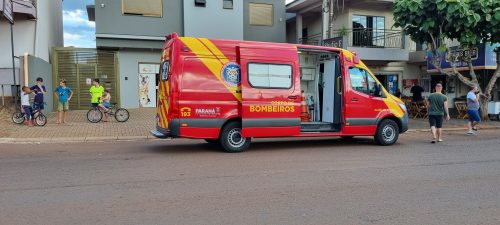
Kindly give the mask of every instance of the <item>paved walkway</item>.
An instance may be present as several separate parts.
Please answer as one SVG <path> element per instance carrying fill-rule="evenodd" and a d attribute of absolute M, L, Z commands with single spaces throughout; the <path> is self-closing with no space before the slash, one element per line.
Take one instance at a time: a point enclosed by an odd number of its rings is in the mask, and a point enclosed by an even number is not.
<path fill-rule="evenodd" d="M 30 142 L 41 141 L 90 141 L 120 139 L 145 139 L 152 136 L 148 133 L 155 125 L 155 120 L 156 112 L 155 108 L 143 108 L 141 109 L 129 109 L 130 114 L 130 118 L 127 122 L 121 123 L 111 118 L 109 122 L 92 123 L 88 122 L 86 116 L 87 110 L 74 110 L 68 112 L 68 124 L 56 124 L 57 117 L 57 113 L 48 113 L 48 123 L 42 127 L 28 127 L 24 125 L 19 125 L 15 124 L 10 121 L 10 116 L 5 113 L 0 114 L 0 124 L 2 128 L 0 132 L 0 140 L 8 141 L 21 142 L 26 141 Z"/>
<path fill-rule="evenodd" d="M 155 108 L 143 108 L 141 109 L 129 109 L 130 117 L 129 121 L 122 123 L 116 122 L 113 117 L 111 121 L 106 123 L 102 122 L 94 124 L 87 121 L 86 116 L 87 110 L 78 110 L 70 111 L 68 120 L 69 124 L 55 124 L 57 113 L 48 113 L 48 122 L 46 126 L 42 127 L 29 127 L 22 125 L 13 124 L 10 118 L 11 114 L 4 110 L 0 110 L 0 142 L 64 142 L 73 141 L 77 142 L 86 141 L 126 140 L 151 139 L 157 139 L 150 135 L 149 131 L 155 127 Z M 411 119 L 409 124 L 410 132 L 425 131 L 429 130 L 427 119 Z M 453 119 L 444 123 L 444 128 L 448 130 L 466 130 L 466 120 Z M 481 129 L 500 129 L 500 122 L 496 121 L 489 121 L 481 124 Z"/>

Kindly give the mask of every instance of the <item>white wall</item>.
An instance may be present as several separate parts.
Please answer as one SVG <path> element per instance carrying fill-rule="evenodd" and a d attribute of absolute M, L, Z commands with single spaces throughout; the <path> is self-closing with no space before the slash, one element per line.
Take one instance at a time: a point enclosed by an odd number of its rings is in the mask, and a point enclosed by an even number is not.
<path fill-rule="evenodd" d="M 120 96 L 120 106 L 126 108 L 139 108 L 139 63 L 160 63 L 161 55 L 160 51 L 123 50 L 122 50 L 118 54 L 119 68 Z"/>
<path fill-rule="evenodd" d="M 213 38 L 226 39 L 243 40 L 244 36 L 243 32 L 244 28 L 243 23 L 243 1 L 237 0 L 233 1 L 233 9 L 223 9 L 223 1 L 207 1 L 206 7 L 194 7 L 194 1 L 184 1 L 184 30 L 185 36 Z"/>
<path fill-rule="evenodd" d="M 26 20 L 23 15 L 16 15 L 13 28 L 14 34 L 14 56 L 22 56 L 26 53 L 33 56 L 38 57 L 50 63 L 50 51 L 52 47 L 58 47 L 63 46 L 62 2 L 62 0 L 45 0 L 41 1 L 37 1 L 37 20 Z M 9 23 L 2 17 L 0 19 L 0 84 L 5 83 L 11 84 L 13 79 L 12 74 L 11 42 L 10 29 Z M 17 69 L 19 68 L 19 61 L 17 58 L 15 61 Z M 7 95 L 10 95 L 10 91 L 8 91 Z M 16 75 L 19 77 L 17 70 Z"/>

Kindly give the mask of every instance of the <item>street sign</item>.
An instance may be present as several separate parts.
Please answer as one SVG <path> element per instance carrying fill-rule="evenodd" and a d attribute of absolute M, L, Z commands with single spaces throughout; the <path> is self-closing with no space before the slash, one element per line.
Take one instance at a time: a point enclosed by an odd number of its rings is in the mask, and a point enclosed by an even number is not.
<path fill-rule="evenodd" d="M 11 24 L 15 23 L 14 22 L 13 4 L 12 0 L 3 0 L 3 11 L 2 13 L 5 18 L 10 21 Z"/>

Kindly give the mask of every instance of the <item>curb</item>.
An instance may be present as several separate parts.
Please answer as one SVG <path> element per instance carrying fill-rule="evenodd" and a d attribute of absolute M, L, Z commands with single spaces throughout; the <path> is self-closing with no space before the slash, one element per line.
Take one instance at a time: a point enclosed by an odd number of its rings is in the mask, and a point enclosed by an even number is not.
<path fill-rule="evenodd" d="M 152 136 L 151 136 L 111 136 L 107 137 L 69 137 L 47 138 L 0 138 L 0 144 L 31 144 L 52 143 L 85 143 L 108 142 L 131 141 L 142 141 L 158 139 Z"/>
<path fill-rule="evenodd" d="M 430 128 L 425 128 L 427 129 L 410 129 L 407 131 L 408 133 L 419 132 L 429 132 L 430 130 Z M 459 131 L 466 130 L 469 128 L 444 128 L 441 130 L 446 131 Z M 481 127 L 480 131 L 481 130 L 493 130 L 500 129 L 500 127 L 492 126 L 494 127 Z"/>
<path fill-rule="evenodd" d="M 140 141 L 155 140 L 162 140 L 152 136 L 148 135 L 146 136 L 112 136 L 104 137 L 100 136 L 94 137 L 68 137 L 46 138 L 0 138 L 0 144 L 30 144 L 53 143 L 87 143 L 110 142 Z M 425 129 L 410 129 L 405 133 L 429 132 L 430 128 Z M 467 128 L 443 128 L 443 131 L 463 131 L 467 130 Z M 493 126 L 491 127 L 484 127 L 480 130 L 491 130 L 500 129 L 500 126 Z"/>

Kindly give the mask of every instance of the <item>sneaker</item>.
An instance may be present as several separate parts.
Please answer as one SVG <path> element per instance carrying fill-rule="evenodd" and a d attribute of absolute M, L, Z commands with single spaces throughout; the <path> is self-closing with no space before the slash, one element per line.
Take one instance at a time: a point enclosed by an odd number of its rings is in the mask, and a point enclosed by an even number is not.
<path fill-rule="evenodd" d="M 472 130 L 477 131 L 479 129 L 476 127 L 472 127 Z"/>

